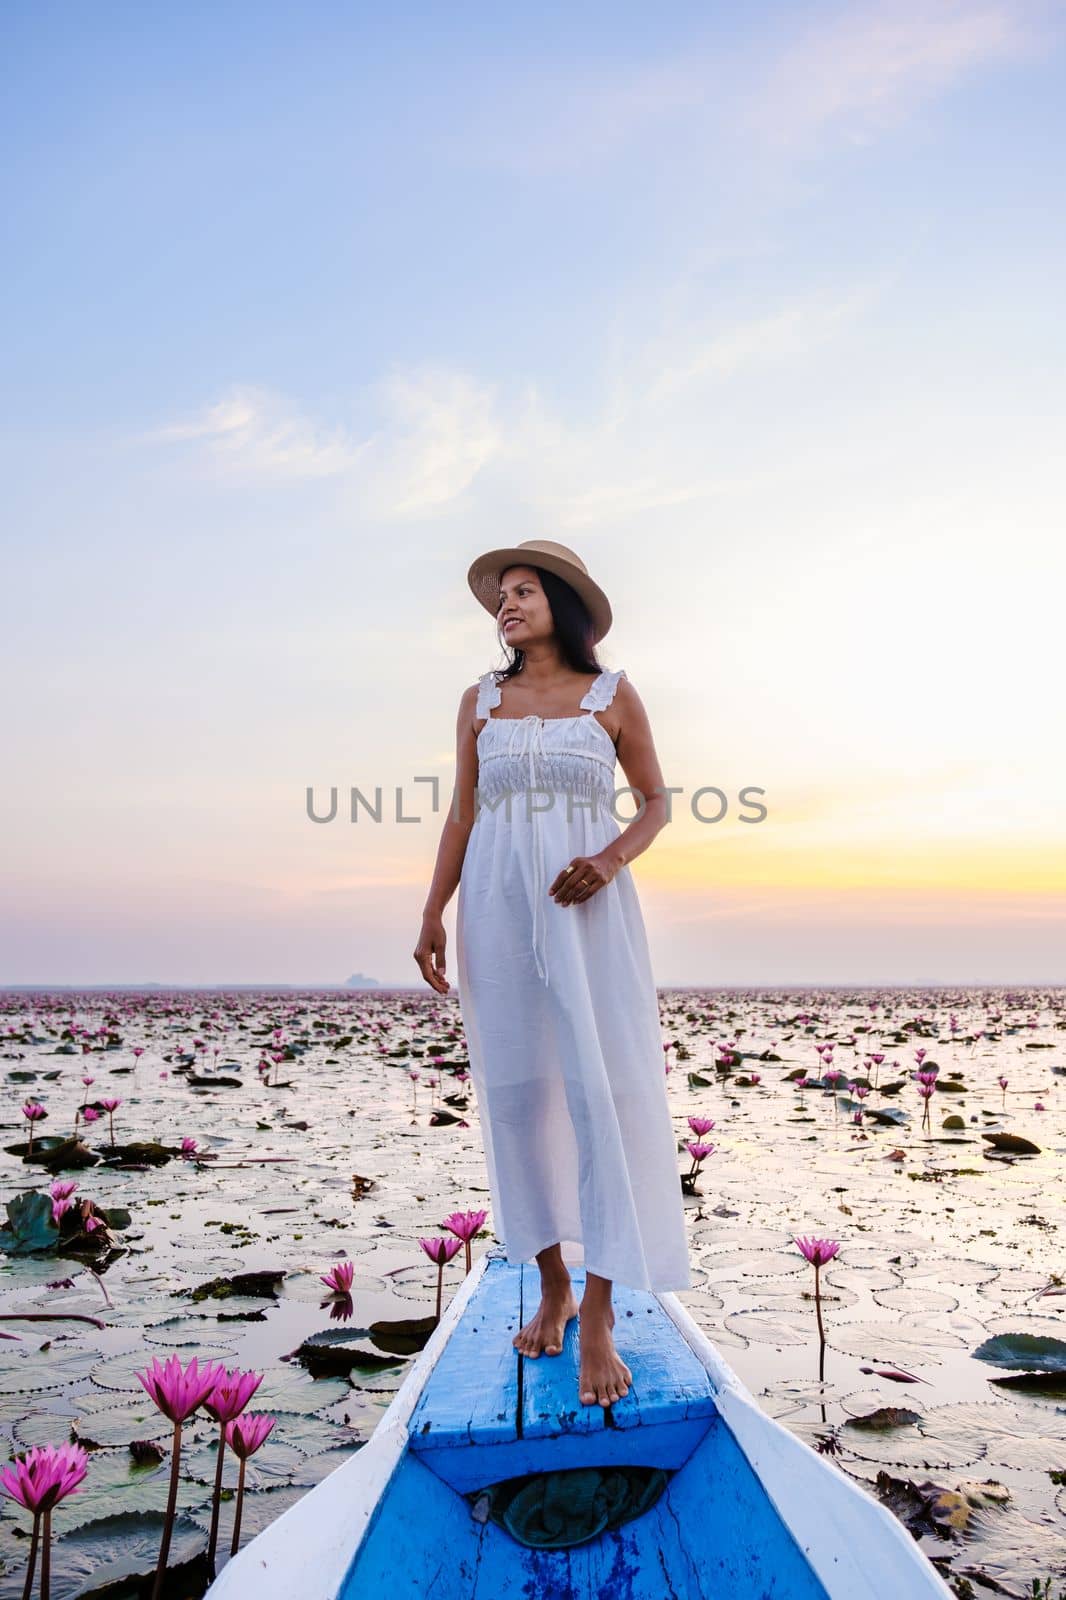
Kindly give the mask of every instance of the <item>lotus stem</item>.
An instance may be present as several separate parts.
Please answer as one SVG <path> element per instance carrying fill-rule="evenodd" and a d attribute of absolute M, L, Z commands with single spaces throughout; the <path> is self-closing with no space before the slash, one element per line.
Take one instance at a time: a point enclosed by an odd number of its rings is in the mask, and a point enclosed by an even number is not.
<path fill-rule="evenodd" d="M 35 1575 L 39 1536 L 41 1513 L 37 1512 L 34 1516 L 27 1572 L 22 1600 L 30 1600 L 34 1575 Z"/>
<path fill-rule="evenodd" d="M 168 1557 L 176 1505 L 180 1460 L 180 1452 L 182 1423 L 176 1422 L 174 1426 L 171 1474 L 164 1526 L 151 1600 L 159 1600 Z"/>
<path fill-rule="evenodd" d="M 225 1451 L 225 1422 L 221 1422 L 212 1507 L 212 1512 L 207 1559 L 209 1570 L 213 1573 L 217 1543 L 220 1509 L 224 1455 Z"/>
<path fill-rule="evenodd" d="M 246 1460 L 241 1457 L 239 1470 L 234 1527 L 231 1548 L 231 1557 L 237 1554 L 239 1546 L 241 1523 L 243 1504 Z"/>
<path fill-rule="evenodd" d="M 50 1592 L 50 1551 L 51 1529 L 51 1508 L 43 1512 L 43 1533 L 41 1559 L 41 1569 L 40 1600 L 49 1600 Z"/>

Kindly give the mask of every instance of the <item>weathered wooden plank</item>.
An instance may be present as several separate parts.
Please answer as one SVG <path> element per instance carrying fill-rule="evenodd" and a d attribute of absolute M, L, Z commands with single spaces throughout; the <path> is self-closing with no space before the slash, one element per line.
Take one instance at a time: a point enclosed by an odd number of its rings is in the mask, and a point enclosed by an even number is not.
<path fill-rule="evenodd" d="M 518 1355 L 511 1342 L 520 1325 L 521 1269 L 502 1258 L 490 1260 L 476 1291 L 429 1378 L 410 1420 L 409 1431 L 412 1448 L 421 1451 L 471 1444 L 489 1445 L 514 1440 L 517 1432 L 518 1393 Z"/>
<path fill-rule="evenodd" d="M 528 1441 L 565 1433 L 590 1434 L 610 1428 L 627 1430 L 716 1416 L 713 1385 L 707 1371 L 653 1293 L 631 1290 L 617 1284 L 613 1290 L 615 1345 L 634 1375 L 628 1393 L 610 1407 L 582 1404 L 579 1397 L 579 1319 L 568 1323 L 561 1355 L 522 1359 L 521 1396 L 522 1400 L 521 1437 Z M 584 1269 L 571 1269 L 575 1293 L 579 1299 L 584 1289 Z M 537 1305 L 537 1292 L 527 1278 L 523 1296 L 528 1307 Z M 522 1268 L 540 1283 L 537 1267 Z"/>

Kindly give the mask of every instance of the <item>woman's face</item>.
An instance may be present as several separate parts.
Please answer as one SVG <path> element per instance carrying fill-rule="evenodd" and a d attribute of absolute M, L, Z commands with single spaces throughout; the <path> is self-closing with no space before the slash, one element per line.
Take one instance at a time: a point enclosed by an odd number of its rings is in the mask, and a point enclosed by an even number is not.
<path fill-rule="evenodd" d="M 554 624 L 548 600 L 537 574 L 532 567 L 514 566 L 505 570 L 501 576 L 497 620 L 500 634 L 506 644 L 514 648 L 525 649 L 530 643 L 550 638 L 554 631 Z"/>

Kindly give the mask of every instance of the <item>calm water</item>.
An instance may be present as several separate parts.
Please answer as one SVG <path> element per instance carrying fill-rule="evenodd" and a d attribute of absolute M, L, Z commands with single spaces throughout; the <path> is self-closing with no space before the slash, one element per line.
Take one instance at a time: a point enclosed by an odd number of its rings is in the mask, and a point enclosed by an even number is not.
<path fill-rule="evenodd" d="M 432 1313 L 437 1272 L 418 1246 L 451 1211 L 490 1207 L 475 1103 L 449 1104 L 465 1054 L 457 1002 L 425 992 L 0 996 L 6 1146 L 26 1139 L 22 1101 L 36 1097 L 49 1111 L 37 1135 L 68 1135 L 83 1098 L 119 1097 L 115 1141 L 193 1139 L 212 1162 L 175 1158 L 156 1168 L 63 1170 L 97 1204 L 131 1212 L 116 1255 L 96 1263 L 112 1305 L 84 1261 L 54 1255 L 0 1256 L 0 1312 L 86 1312 L 107 1324 L 6 1322 L 0 1348 L 0 1428 L 8 1452 L 75 1437 L 95 1441 L 84 1486 L 54 1513 L 53 1595 L 74 1596 L 154 1564 L 169 1466 L 131 1467 L 129 1441 L 171 1437 L 132 1374 L 155 1354 L 208 1357 L 266 1372 L 250 1408 L 278 1414 L 275 1432 L 249 1465 L 242 1537 L 245 1543 L 367 1439 L 408 1366 L 376 1345 L 369 1324 Z M 684 1196 L 695 1288 L 679 1297 L 766 1410 L 873 1490 L 880 1472 L 898 1481 L 894 1509 L 924 1507 L 922 1545 L 952 1576 L 990 1574 L 1011 1594 L 1052 1573 L 1066 1579 L 1066 1392 L 1008 1390 L 991 1381 L 1006 1374 L 972 1353 L 995 1334 L 1066 1339 L 1063 1295 L 1043 1294 L 1062 1273 L 1066 991 L 671 991 L 660 992 L 668 1095 L 681 1146 L 690 1114 L 716 1119 L 697 1194 Z M 216 1428 L 199 1415 L 187 1428 L 172 1563 L 191 1557 L 207 1540 Z M 0 1499 L 0 1600 L 21 1595 L 31 1519 L 7 1498 Z M 840 1254 L 821 1274 L 827 1343 L 821 1383 L 812 1271 L 790 1240 L 795 1233 L 839 1239 Z M 349 1377 L 314 1377 L 290 1355 L 306 1340 L 339 1341 L 357 1357 Z M 276 1293 L 193 1299 L 196 1287 L 244 1272 L 276 1272 Z M 345 1257 L 355 1262 L 352 1316 L 338 1322 L 317 1276 Z M 2 1200 L 49 1185 L 52 1175 L 5 1152 Z M 927 1129 L 912 1073 L 921 1049 L 939 1073 Z M 816 1046 L 832 1041 L 840 1087 L 796 1087 L 794 1074 L 821 1075 Z M 1020 1156 L 982 1136 L 1009 1133 L 1032 1141 L 1040 1153 Z M 912 1414 L 887 1429 L 855 1425 L 888 1405 Z M 872 1084 L 860 1126 L 846 1085 L 857 1077 Z M 445 1268 L 445 1299 L 462 1280 L 463 1251 Z M 85 1133 L 94 1150 L 109 1144 L 106 1114 Z M 899 1384 L 861 1368 L 901 1369 L 925 1381 Z M 210 1073 L 240 1079 L 231 1087 L 190 1082 Z M 228 1549 L 232 1505 L 224 1507 L 219 1549 Z M 493 1240 L 491 1213 L 474 1255 Z"/>

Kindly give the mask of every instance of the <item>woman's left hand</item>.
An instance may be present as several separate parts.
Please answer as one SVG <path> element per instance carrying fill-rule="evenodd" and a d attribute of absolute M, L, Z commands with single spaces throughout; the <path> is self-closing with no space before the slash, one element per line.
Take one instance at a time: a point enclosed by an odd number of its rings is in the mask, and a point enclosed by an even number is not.
<path fill-rule="evenodd" d="M 591 857 L 575 856 L 569 865 L 560 872 L 550 887 L 548 893 L 555 898 L 557 904 L 564 905 L 583 902 L 611 882 L 622 864 L 602 852 Z"/>

